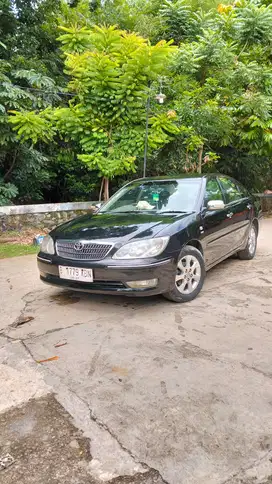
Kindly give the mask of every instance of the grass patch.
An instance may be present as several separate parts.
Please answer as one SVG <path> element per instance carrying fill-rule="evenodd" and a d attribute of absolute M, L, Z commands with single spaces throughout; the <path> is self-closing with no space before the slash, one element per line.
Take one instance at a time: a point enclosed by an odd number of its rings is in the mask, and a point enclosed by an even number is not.
<path fill-rule="evenodd" d="M 4 243 L 4 244 L 0 243 L 0 259 L 19 256 L 38 253 L 39 249 L 39 246 L 38 246 L 19 244 Z"/>

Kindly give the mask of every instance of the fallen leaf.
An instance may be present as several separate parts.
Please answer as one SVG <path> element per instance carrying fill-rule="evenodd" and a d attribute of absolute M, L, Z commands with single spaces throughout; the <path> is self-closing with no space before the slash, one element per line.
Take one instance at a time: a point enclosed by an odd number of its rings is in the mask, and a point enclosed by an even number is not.
<path fill-rule="evenodd" d="M 19 316 L 13 325 L 14 328 L 15 326 L 15 328 L 22 325 L 27 323 L 35 319 L 34 318 L 33 316 L 20 316 L 20 318 Z"/>
<path fill-rule="evenodd" d="M 54 361 L 59 359 L 59 356 L 54 356 L 49 358 L 41 360 L 36 360 L 37 363 L 42 363 L 47 362 Z"/>
<path fill-rule="evenodd" d="M 112 371 L 121 375 L 126 376 L 128 374 L 128 370 L 125 368 L 118 367 L 116 366 L 117 367 L 112 367 Z"/>
<path fill-rule="evenodd" d="M 57 348 L 67 345 L 67 342 L 62 342 L 64 343 L 59 343 L 53 346 L 56 348 Z"/>

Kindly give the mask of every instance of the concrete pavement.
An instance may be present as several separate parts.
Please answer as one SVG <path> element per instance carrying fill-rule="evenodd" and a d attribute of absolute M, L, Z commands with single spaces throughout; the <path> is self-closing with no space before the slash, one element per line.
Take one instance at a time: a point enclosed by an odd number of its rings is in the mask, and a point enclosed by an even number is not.
<path fill-rule="evenodd" d="M 0 362 L 1 381 L 7 381 L 1 389 L 0 410 L 7 410 L 13 405 L 24 404 L 31 397 L 44 398 L 53 392 L 57 400 L 73 418 L 73 424 L 90 442 L 90 458 L 86 466 L 90 481 L 119 483 L 176 484 L 228 484 L 268 482 L 272 472 L 272 333 L 272 219 L 265 219 L 261 230 L 257 255 L 253 261 L 228 260 L 209 272 L 201 295 L 192 303 L 181 305 L 169 302 L 160 297 L 145 299 L 130 299 L 72 293 L 48 287 L 39 282 L 34 256 L 0 260 L 1 313 Z M 33 316 L 33 320 L 15 327 L 19 316 Z M 59 358 L 42 364 L 35 362 L 55 356 Z"/>

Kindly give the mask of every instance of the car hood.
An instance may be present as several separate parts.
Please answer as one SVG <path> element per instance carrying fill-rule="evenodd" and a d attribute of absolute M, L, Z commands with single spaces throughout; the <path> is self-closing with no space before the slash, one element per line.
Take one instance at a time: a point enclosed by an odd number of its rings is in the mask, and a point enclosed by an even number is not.
<path fill-rule="evenodd" d="M 84 240 L 106 239 L 126 241 L 135 238 L 149 237 L 152 238 L 169 225 L 176 221 L 186 217 L 189 213 L 167 214 L 162 214 L 132 213 L 120 214 L 99 213 L 92 215 L 88 214 L 72 220 L 56 228 L 51 234 L 56 239 L 71 239 L 75 240 L 79 239 Z"/>

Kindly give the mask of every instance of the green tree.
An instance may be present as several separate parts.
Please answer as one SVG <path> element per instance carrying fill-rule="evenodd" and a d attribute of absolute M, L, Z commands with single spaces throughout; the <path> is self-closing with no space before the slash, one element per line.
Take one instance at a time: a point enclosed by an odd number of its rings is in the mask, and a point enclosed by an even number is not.
<path fill-rule="evenodd" d="M 224 5 L 214 0 L 70 0 L 0 0 L 0 77 L 0 204 L 16 200 L 22 202 L 43 200 L 55 201 L 86 198 L 91 191 L 99 192 L 98 173 L 104 184 L 104 196 L 107 196 L 108 179 L 113 180 L 114 189 L 133 172 L 142 173 L 147 96 L 150 95 L 148 173 L 153 175 L 201 169 L 212 170 L 216 161 L 216 168 L 245 180 L 249 188 L 255 186 L 258 190 L 272 179 L 271 168 L 272 113 L 271 98 L 272 93 L 271 44 L 272 29 L 270 0 L 240 0 Z M 163 106 L 158 106 L 153 99 L 159 90 L 158 76 L 163 76 L 163 91 L 167 98 Z M 160 39 L 173 40 L 178 50 L 173 56 L 173 48 L 164 43 L 162 53 Z M 158 53 L 158 64 L 144 61 L 152 53 L 153 61 Z M 57 41 L 59 23 L 63 26 L 61 42 Z M 10 110 L 18 112 L 9 122 Z"/>
<path fill-rule="evenodd" d="M 37 201 L 41 196 L 40 187 L 49 182 L 48 163 L 48 159 L 46 155 L 26 144 L 20 144 L 8 120 L 10 111 L 16 109 L 23 109 L 44 108 L 60 101 L 58 93 L 58 89 L 53 80 L 32 70 L 21 70 L 13 71 L 10 64 L 6 61 L 1 60 L 0 63 L 0 193 L 2 191 L 1 204 L 10 203 L 20 190 L 22 194 L 21 201 L 28 201 L 35 197 Z M 22 81 L 26 85 L 23 87 L 17 84 L 17 80 Z M 37 87 L 42 89 L 37 91 Z M 25 174 L 29 175 L 28 179 Z"/>
<path fill-rule="evenodd" d="M 0 0 L 0 32 L 1 36 L 0 49 L 0 182 L 1 204 L 10 203 L 17 195 L 21 201 L 38 200 L 42 198 L 42 187 L 48 186 L 50 176 L 48 151 L 41 144 L 34 150 L 28 145 L 19 143 L 8 121 L 8 111 L 14 109 L 35 109 L 58 104 L 60 100 L 56 80 L 60 80 L 62 62 L 57 52 L 56 29 L 56 20 L 54 16 L 59 9 L 59 2 L 54 0 L 35 1 L 7 0 Z M 27 173 L 32 176 L 26 177 Z"/>
<path fill-rule="evenodd" d="M 239 41 L 239 42 L 247 45 L 262 44 L 270 44 L 272 39 L 272 5 L 267 6 L 262 4 L 259 0 L 255 1 L 237 3 L 235 10 L 235 22 L 234 20 L 235 36 Z"/>
<path fill-rule="evenodd" d="M 135 171 L 135 159 L 143 155 L 145 131 L 146 103 L 149 84 L 159 76 L 166 68 L 168 60 L 176 50 L 164 40 L 153 46 L 139 35 L 119 30 L 114 27 L 101 27 L 95 26 L 91 29 L 75 25 L 70 27 L 60 27 L 64 33 L 58 38 L 62 43 L 62 48 L 65 53 L 65 72 L 71 77 L 67 89 L 75 94 L 75 98 L 70 101 L 69 106 L 65 107 L 40 111 L 15 111 L 9 120 L 16 130 L 21 141 L 32 140 L 34 144 L 40 139 L 44 141 L 51 141 L 57 133 L 65 139 L 75 141 L 80 147 L 79 160 L 87 165 L 90 170 L 97 170 L 102 179 L 102 184 L 105 200 L 109 195 L 109 179 Z M 174 119 L 166 113 L 154 113 L 149 120 L 149 149 L 157 149 L 165 145 L 178 131 Z"/>
<path fill-rule="evenodd" d="M 247 155 L 249 160 L 249 169 L 252 170 L 252 160 L 256 163 L 260 162 L 260 168 L 253 171 L 260 173 L 262 165 L 267 174 L 267 163 L 264 163 L 264 157 L 271 157 L 271 142 L 272 138 L 271 111 L 272 70 L 267 38 L 260 41 L 259 37 L 253 37 L 253 43 L 243 35 L 237 36 L 237 24 L 244 18 L 248 18 L 246 13 L 241 11 L 248 9 L 256 14 L 256 23 L 265 18 L 265 23 L 269 21 L 270 13 L 269 8 L 247 2 L 237 7 L 220 5 L 219 13 L 213 15 L 213 28 L 204 28 L 196 39 L 188 39 L 181 43 L 168 80 L 168 96 L 177 114 L 180 132 L 173 143 L 162 151 L 162 156 L 166 155 L 173 160 L 172 165 L 178 169 L 200 170 L 203 165 L 208 169 L 213 169 L 213 162 L 217 162 L 221 167 L 219 158 L 229 152 L 239 153 L 244 162 Z M 225 171 L 242 174 L 237 168 L 237 157 L 231 156 L 229 170 L 225 169 L 225 159 L 222 163 Z M 179 164 L 175 153 L 179 153 Z"/>

